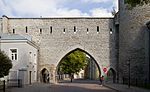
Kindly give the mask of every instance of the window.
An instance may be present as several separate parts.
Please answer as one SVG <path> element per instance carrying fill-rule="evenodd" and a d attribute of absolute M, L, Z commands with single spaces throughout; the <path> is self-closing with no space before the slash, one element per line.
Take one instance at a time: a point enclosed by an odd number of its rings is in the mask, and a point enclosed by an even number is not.
<path fill-rule="evenodd" d="M 11 60 L 17 60 L 17 49 L 10 49 L 11 56 Z"/>
<path fill-rule="evenodd" d="M 74 32 L 76 32 L 76 26 L 74 26 Z"/>
<path fill-rule="evenodd" d="M 50 28 L 50 32 L 52 35 L 52 25 Z"/>
<path fill-rule="evenodd" d="M 65 29 L 64 27 L 63 33 L 65 34 Z"/>
<path fill-rule="evenodd" d="M 28 33 L 28 29 L 26 25 L 26 33 Z"/>
<path fill-rule="evenodd" d="M 76 26 L 74 26 L 74 34 L 76 34 Z"/>
<path fill-rule="evenodd" d="M 110 28 L 110 34 L 112 34 L 112 28 Z"/>
<path fill-rule="evenodd" d="M 99 26 L 97 26 L 97 33 L 99 33 Z"/>
<path fill-rule="evenodd" d="M 15 34 L 15 29 L 13 29 L 13 34 Z"/>
<path fill-rule="evenodd" d="M 89 33 L 89 29 L 87 27 L 87 35 Z"/>
<path fill-rule="evenodd" d="M 42 29 L 40 29 L 40 34 L 42 34 Z"/>

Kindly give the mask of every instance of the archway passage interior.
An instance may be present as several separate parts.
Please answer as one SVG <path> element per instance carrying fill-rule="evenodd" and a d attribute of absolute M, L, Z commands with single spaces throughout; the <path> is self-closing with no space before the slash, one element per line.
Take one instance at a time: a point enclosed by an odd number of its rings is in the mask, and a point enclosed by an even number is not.
<path fill-rule="evenodd" d="M 50 75 L 49 77 L 49 72 L 45 67 L 41 72 L 41 82 L 45 83 L 49 83 Z"/>
<path fill-rule="evenodd" d="M 94 58 L 87 52 L 81 49 L 77 48 L 77 49 L 71 51 L 64 56 L 59 63 L 57 67 L 57 78 L 58 82 L 64 80 L 76 79 L 76 80 L 80 79 L 89 80 L 97 80 L 97 81 L 99 80 L 99 76 L 101 76 L 101 73 L 100 68 L 98 64 Z M 72 72 L 67 72 L 70 71 Z M 77 69 L 77 73 L 76 71 Z"/>

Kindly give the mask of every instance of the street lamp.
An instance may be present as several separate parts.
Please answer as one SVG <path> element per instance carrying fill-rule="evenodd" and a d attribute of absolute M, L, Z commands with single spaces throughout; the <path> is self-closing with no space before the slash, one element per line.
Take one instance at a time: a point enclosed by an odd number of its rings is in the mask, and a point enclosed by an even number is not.
<path fill-rule="evenodd" d="M 130 58 L 127 62 L 128 68 L 128 86 L 130 89 Z"/>

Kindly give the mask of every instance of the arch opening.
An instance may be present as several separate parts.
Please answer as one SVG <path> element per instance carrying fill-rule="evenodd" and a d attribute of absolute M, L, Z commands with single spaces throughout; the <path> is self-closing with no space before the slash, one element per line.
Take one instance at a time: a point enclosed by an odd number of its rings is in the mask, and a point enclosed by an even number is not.
<path fill-rule="evenodd" d="M 112 68 L 111 67 L 107 73 L 107 82 L 111 83 L 115 83 L 116 81 L 116 73 L 114 69 Z"/>
<path fill-rule="evenodd" d="M 40 79 L 42 80 L 39 80 L 43 83 L 49 83 L 50 78 L 49 73 L 49 72 L 45 67 L 43 70 L 42 68 L 40 75 L 41 73 L 41 78 Z"/>
<path fill-rule="evenodd" d="M 61 80 L 68 80 L 72 78 L 79 80 L 77 79 L 81 79 L 88 80 L 86 79 L 91 80 L 99 80 L 99 78 L 101 75 L 100 67 L 97 62 L 94 58 L 93 56 L 92 56 L 87 52 L 86 51 L 79 48 L 75 49 L 66 54 L 59 62 L 56 68 L 56 74 L 57 76 L 56 81 L 59 82 Z M 73 74 L 73 76 L 68 74 L 62 73 L 61 70 L 60 65 L 61 67 L 62 62 L 66 57 L 72 53 L 76 52 L 74 51 L 79 51 L 85 54 L 86 55 L 86 59 L 84 67 L 84 69 L 80 69 L 82 70 L 76 74 Z"/>

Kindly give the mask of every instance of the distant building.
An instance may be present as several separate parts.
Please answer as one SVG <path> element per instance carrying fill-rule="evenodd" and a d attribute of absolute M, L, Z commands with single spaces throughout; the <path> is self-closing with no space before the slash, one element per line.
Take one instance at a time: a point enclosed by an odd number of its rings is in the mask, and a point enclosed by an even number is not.
<path fill-rule="evenodd" d="M 85 68 L 84 74 L 85 74 L 84 78 L 87 79 L 94 80 L 98 80 L 99 78 L 99 74 L 100 76 L 99 72 L 98 67 L 94 60 L 92 58 L 88 57 L 88 60 L 86 65 Z"/>
<path fill-rule="evenodd" d="M 31 39 L 28 40 L 29 37 L 24 37 L 17 34 L 12 34 L 0 33 L 1 39 L 1 41 L 0 45 L 1 51 L 4 51 L 9 57 L 12 61 L 13 66 L 11 70 L 10 68 L 10 72 L 7 78 L 10 79 L 22 79 L 23 84 L 30 84 L 34 82 L 37 82 L 37 71 L 38 57 L 37 59 L 38 55 L 38 48 L 32 41 L 31 43 Z"/>

